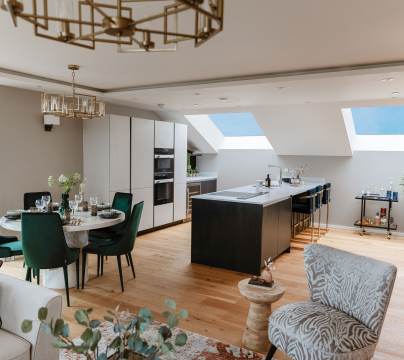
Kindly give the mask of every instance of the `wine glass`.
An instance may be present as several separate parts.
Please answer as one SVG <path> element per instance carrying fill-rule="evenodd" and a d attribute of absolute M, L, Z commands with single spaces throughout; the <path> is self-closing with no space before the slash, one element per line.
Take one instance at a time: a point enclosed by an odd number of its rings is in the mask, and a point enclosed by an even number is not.
<path fill-rule="evenodd" d="M 74 215 L 76 207 L 77 202 L 74 200 L 69 200 L 69 206 L 73 211 L 73 215 Z"/>
<path fill-rule="evenodd" d="M 75 197 L 75 202 L 77 203 L 76 208 L 77 206 L 77 211 L 78 209 L 80 204 L 82 204 L 83 198 L 82 194 L 76 194 Z"/>
<path fill-rule="evenodd" d="M 45 195 L 43 196 L 42 197 L 42 201 L 45 209 L 47 209 L 49 207 L 50 201 L 51 199 L 49 195 Z"/>
<path fill-rule="evenodd" d="M 42 199 L 38 199 L 35 201 L 35 205 L 38 210 L 38 211 L 42 211 L 43 207 L 43 201 Z"/>

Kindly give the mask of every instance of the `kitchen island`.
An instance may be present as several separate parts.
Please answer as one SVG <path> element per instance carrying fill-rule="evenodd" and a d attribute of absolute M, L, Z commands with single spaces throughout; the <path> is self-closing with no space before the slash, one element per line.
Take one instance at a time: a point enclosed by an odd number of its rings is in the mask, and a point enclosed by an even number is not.
<path fill-rule="evenodd" d="M 325 181 L 318 181 L 296 186 L 284 183 L 281 187 L 272 188 L 258 191 L 255 186 L 247 186 L 196 196 L 192 198 L 193 215 L 192 220 L 192 235 L 191 262 L 257 275 L 259 275 L 265 259 L 269 257 L 275 258 L 281 254 L 290 250 L 291 228 L 292 196 L 298 195 L 325 183 Z"/>

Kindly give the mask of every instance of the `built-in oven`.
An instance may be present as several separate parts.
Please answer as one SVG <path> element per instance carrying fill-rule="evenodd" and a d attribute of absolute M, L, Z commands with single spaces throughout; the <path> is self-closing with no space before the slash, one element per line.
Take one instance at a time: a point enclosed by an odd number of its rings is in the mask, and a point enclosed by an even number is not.
<path fill-rule="evenodd" d="M 154 169 L 155 177 L 159 177 L 161 179 L 167 178 L 169 176 L 173 177 L 174 171 L 174 149 L 165 149 L 155 148 L 154 165 Z"/>
<path fill-rule="evenodd" d="M 167 179 L 157 180 L 154 181 L 154 206 L 162 205 L 166 204 L 173 203 L 174 195 L 174 181 L 172 177 L 171 179 Z"/>

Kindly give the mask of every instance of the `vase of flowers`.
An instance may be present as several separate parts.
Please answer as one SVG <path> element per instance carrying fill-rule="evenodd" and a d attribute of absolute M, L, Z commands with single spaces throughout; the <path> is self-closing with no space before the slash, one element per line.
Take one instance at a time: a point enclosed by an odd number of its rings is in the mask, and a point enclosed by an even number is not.
<path fill-rule="evenodd" d="M 66 210 L 70 211 L 69 202 L 69 196 L 70 192 L 73 187 L 82 183 L 82 176 L 78 173 L 73 173 L 75 174 L 66 176 L 67 175 L 62 174 L 56 179 L 52 176 L 48 176 L 48 184 L 50 187 L 57 186 L 62 189 L 62 200 L 60 206 L 60 211 L 62 215 L 66 212 Z"/>

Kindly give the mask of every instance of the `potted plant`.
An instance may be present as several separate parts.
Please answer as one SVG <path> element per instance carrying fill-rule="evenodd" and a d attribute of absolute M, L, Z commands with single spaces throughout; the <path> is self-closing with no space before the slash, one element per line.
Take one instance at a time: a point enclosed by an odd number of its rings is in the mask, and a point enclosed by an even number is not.
<path fill-rule="evenodd" d="M 59 349 L 65 349 L 74 353 L 83 355 L 88 360 L 160 360 L 160 356 L 174 353 L 177 347 L 183 346 L 188 342 L 186 333 L 177 329 L 174 336 L 173 328 L 177 327 L 181 319 L 188 317 L 188 312 L 184 310 L 177 311 L 175 301 L 168 298 L 165 302 L 167 309 L 162 314 L 166 320 L 166 324 L 160 324 L 151 328 L 154 332 L 153 340 L 146 339 L 144 335 L 152 323 L 152 314 L 149 309 L 143 308 L 136 314 L 120 311 L 119 306 L 113 311 L 108 311 L 104 318 L 113 328 L 114 336 L 112 341 L 102 348 L 99 346 L 102 335 L 100 330 L 101 320 L 90 319 L 91 309 L 81 309 L 76 311 L 74 316 L 77 323 L 85 327 L 84 331 L 81 335 L 79 340 L 73 340 L 70 336 L 69 326 L 61 319 L 47 319 L 48 311 L 46 307 L 38 310 L 38 320 L 40 321 L 42 330 L 54 338 L 54 346 Z M 24 320 L 21 326 L 22 331 L 26 333 L 32 330 L 32 320 Z"/>
<path fill-rule="evenodd" d="M 75 174 L 66 176 L 62 174 L 56 179 L 52 176 L 48 176 L 48 183 L 49 187 L 57 186 L 62 189 L 62 200 L 60 206 L 60 211 L 62 215 L 67 211 L 65 210 L 70 210 L 69 205 L 69 194 L 71 190 L 74 186 L 79 185 L 82 181 L 82 176 L 78 173 L 73 173 Z"/>

